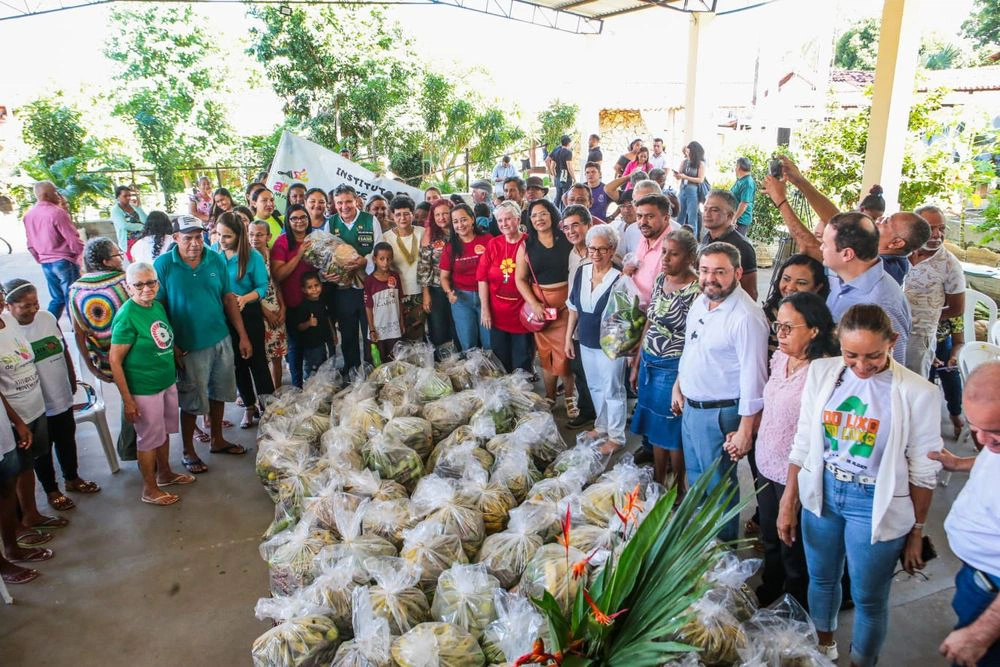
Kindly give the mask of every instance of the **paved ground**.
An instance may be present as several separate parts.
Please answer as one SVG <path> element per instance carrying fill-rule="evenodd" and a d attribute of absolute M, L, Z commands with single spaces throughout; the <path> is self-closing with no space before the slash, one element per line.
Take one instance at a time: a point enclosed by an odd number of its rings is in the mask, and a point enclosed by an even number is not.
<path fill-rule="evenodd" d="M 254 475 L 253 454 L 243 457 L 203 455 L 212 470 L 191 486 L 179 488 L 184 501 L 166 509 L 140 504 L 140 478 L 134 463 L 125 463 L 117 475 L 110 474 L 93 427 L 83 425 L 78 436 L 82 476 L 98 481 L 104 490 L 95 496 L 77 497 L 78 508 L 67 514 L 73 523 L 50 543 L 57 557 L 38 567 L 45 575 L 30 585 L 15 588 L 15 606 L 0 605 L 0 665 L 74 666 L 133 665 L 172 667 L 179 665 L 248 665 L 250 643 L 268 626 L 252 617 L 255 601 L 267 592 L 267 571 L 257 552 L 259 536 L 269 523 L 273 507 Z M 949 549 L 941 525 L 951 503 L 964 483 L 964 476 L 956 475 L 949 486 L 936 492 L 927 529 L 942 555 L 926 569 L 927 580 L 900 575 L 892 589 L 889 637 L 880 663 L 887 666 L 945 664 L 935 650 L 955 620 L 950 608 L 952 577 L 959 565 Z M 41 282 L 41 272 L 25 252 L 0 257 L 0 278 L 24 277 Z M 117 433 L 118 397 L 113 387 L 106 394 L 112 430 Z M 231 428 L 226 435 L 236 442 L 252 447 L 254 432 Z M 841 614 L 840 645 L 848 647 L 852 613 Z M 179 446 L 175 441 L 171 459 L 180 467 Z M 238 423 L 238 409 L 229 410 L 227 417 Z"/>

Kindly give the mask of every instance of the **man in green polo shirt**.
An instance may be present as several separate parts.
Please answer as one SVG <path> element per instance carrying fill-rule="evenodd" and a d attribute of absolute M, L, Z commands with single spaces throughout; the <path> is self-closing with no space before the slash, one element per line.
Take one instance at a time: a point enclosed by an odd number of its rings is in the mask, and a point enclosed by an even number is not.
<path fill-rule="evenodd" d="M 360 256 L 354 268 L 356 279 L 347 287 L 332 285 L 326 288 L 325 295 L 340 331 L 344 368 L 344 379 L 348 379 L 351 371 L 361 364 L 361 341 L 367 336 L 367 320 L 363 299 L 363 276 L 373 270 L 371 255 L 373 247 L 382 240 L 381 226 L 376 223 L 372 215 L 357 208 L 357 193 L 352 186 L 343 183 L 334 190 L 334 203 L 338 213 L 328 220 L 330 232 L 351 245 Z M 332 280 L 341 282 L 338 276 L 327 276 Z"/>
<path fill-rule="evenodd" d="M 735 172 L 737 179 L 730 190 L 738 202 L 736 213 L 736 230 L 745 237 L 749 232 L 752 218 L 756 185 L 751 174 L 751 161 L 745 157 L 741 157 L 736 160 Z"/>
<path fill-rule="evenodd" d="M 181 215 L 174 224 L 174 248 L 156 259 L 154 264 L 161 288 L 156 297 L 166 309 L 175 337 L 174 347 L 178 362 L 178 395 L 181 414 L 181 429 L 184 452 L 183 463 L 190 473 L 203 473 L 208 469 L 194 450 L 193 437 L 198 415 L 210 415 L 211 453 L 244 454 L 247 449 L 225 440 L 222 432 L 224 403 L 236 400 L 234 352 L 226 319 L 238 333 L 240 355 L 245 359 L 251 356 L 252 348 L 244 328 L 236 297 L 231 288 L 225 258 L 204 245 L 204 229 L 196 217 Z"/>

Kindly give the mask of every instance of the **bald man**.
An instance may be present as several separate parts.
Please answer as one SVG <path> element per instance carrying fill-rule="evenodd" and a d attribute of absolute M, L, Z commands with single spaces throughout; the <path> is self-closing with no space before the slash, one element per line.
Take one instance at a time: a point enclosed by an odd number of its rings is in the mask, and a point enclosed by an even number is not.
<path fill-rule="evenodd" d="M 952 604 L 958 618 L 956 628 L 942 643 L 939 650 L 951 663 L 965 667 L 1000 665 L 1000 556 L 1000 424 L 1000 361 L 992 361 L 978 367 L 970 374 L 965 387 L 963 405 L 970 430 L 983 448 L 976 457 L 958 457 L 946 450 L 928 455 L 950 471 L 971 471 L 969 479 L 953 505 L 944 524 L 952 550 L 964 563 L 956 576 L 956 588 Z"/>
<path fill-rule="evenodd" d="M 37 202 L 23 217 L 28 251 L 43 269 L 51 299 L 47 310 L 59 319 L 68 301 L 69 286 L 80 277 L 80 261 L 83 250 L 83 243 L 69 214 L 60 205 L 60 196 L 52 181 L 42 181 L 34 184 L 34 192 Z"/>

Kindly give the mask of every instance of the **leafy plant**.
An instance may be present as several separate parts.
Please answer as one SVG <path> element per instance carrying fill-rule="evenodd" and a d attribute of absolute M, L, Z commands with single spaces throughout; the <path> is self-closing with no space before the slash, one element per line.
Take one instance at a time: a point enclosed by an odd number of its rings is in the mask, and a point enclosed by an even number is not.
<path fill-rule="evenodd" d="M 627 495 L 624 507 L 616 509 L 627 531 L 635 529 L 616 562 L 613 555 L 588 588 L 579 585 L 571 610 L 564 614 L 555 598 L 548 592 L 534 602 L 547 619 L 552 646 L 547 649 L 539 640 L 532 653 L 519 659 L 516 664 L 562 665 L 566 667 L 607 666 L 647 667 L 663 664 L 694 648 L 671 639 L 690 617 L 689 608 L 705 591 L 704 576 L 725 545 L 714 541 L 727 521 L 738 515 L 744 503 L 732 506 L 739 488 L 727 479 L 709 491 L 712 476 L 711 470 L 699 478 L 676 509 L 676 487 L 655 503 L 640 525 L 637 518 L 642 504 L 637 500 L 638 489 Z M 570 528 L 568 514 L 564 524 L 563 542 L 568 545 Z M 582 564 L 566 568 L 569 577 L 584 569 Z"/>
<path fill-rule="evenodd" d="M 34 149 L 36 157 L 42 164 L 50 165 L 64 158 L 83 155 L 88 132 L 82 122 L 82 114 L 76 107 L 66 102 L 61 91 L 50 97 L 41 97 L 23 106 L 18 112 L 22 122 L 22 137 L 25 143 Z"/>
<path fill-rule="evenodd" d="M 75 156 L 61 159 L 50 165 L 46 166 L 38 159 L 21 164 L 21 168 L 35 181 L 50 180 L 67 201 L 71 216 L 75 217 L 84 206 L 97 205 L 101 200 L 112 197 L 113 187 L 111 179 L 102 173 L 86 172 L 86 166 L 84 157 Z"/>
<path fill-rule="evenodd" d="M 560 140 L 562 136 L 569 133 L 574 127 L 579 109 L 577 105 L 563 103 L 557 99 L 551 102 L 547 108 L 538 114 L 538 121 L 540 128 L 538 135 L 539 143 L 551 150 L 560 145 Z"/>
<path fill-rule="evenodd" d="M 975 0 L 972 11 L 968 17 L 962 24 L 963 33 L 972 40 L 980 47 L 988 49 L 995 49 L 996 44 L 1000 42 L 1000 4 L 995 0 Z"/>
<path fill-rule="evenodd" d="M 737 147 L 720 159 L 719 164 L 728 166 L 733 165 L 738 157 L 747 157 L 751 163 L 751 177 L 757 186 L 753 204 L 752 221 L 749 233 L 750 238 L 765 244 L 770 243 L 775 239 L 778 231 L 784 228 L 781 216 L 768 197 L 763 188 L 763 179 L 768 173 L 769 162 L 775 153 L 787 154 L 794 160 L 795 158 L 785 146 L 774 149 L 767 149 L 757 144 L 745 144 Z M 724 184 L 720 181 L 713 184 L 714 187 L 730 187 L 732 183 Z"/>
<path fill-rule="evenodd" d="M 987 205 L 982 212 L 983 216 L 983 221 L 975 226 L 975 231 L 979 232 L 984 234 L 979 244 L 984 245 L 995 241 L 1000 240 L 1000 189 L 992 189 L 987 200 Z"/>
<path fill-rule="evenodd" d="M 835 48 L 834 65 L 839 68 L 849 70 L 866 70 L 871 71 L 875 69 L 880 31 L 880 23 L 874 18 L 865 18 L 855 23 L 846 31 L 838 37 Z"/>

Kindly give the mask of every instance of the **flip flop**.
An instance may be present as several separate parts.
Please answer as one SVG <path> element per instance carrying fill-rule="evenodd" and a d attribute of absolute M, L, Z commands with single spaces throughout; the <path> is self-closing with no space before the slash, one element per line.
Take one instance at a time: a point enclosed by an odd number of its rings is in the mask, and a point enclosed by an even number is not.
<path fill-rule="evenodd" d="M 66 487 L 67 491 L 84 494 L 90 494 L 99 492 L 101 488 L 96 482 L 79 479 L 71 482 L 66 482 Z"/>
<path fill-rule="evenodd" d="M 211 436 L 200 428 L 196 427 L 195 432 L 193 436 L 198 442 L 207 443 L 211 441 Z"/>
<path fill-rule="evenodd" d="M 183 485 L 190 484 L 196 481 L 195 477 L 191 475 L 177 474 L 172 480 L 164 483 L 158 482 L 157 484 L 160 488 L 175 485 Z"/>
<path fill-rule="evenodd" d="M 229 428 L 233 426 L 233 422 L 230 421 L 226 419 L 223 419 L 221 423 L 222 427 L 225 428 Z"/>
<path fill-rule="evenodd" d="M 140 500 L 145 503 L 157 506 L 168 506 L 176 503 L 182 499 L 178 496 L 173 494 L 166 494 L 155 499 L 148 498 L 143 495 Z"/>
<path fill-rule="evenodd" d="M 54 537 L 53 533 L 46 532 L 35 530 L 31 530 L 19 536 L 16 541 L 19 548 L 30 549 L 50 542 Z"/>
<path fill-rule="evenodd" d="M 188 458 L 186 456 L 182 458 L 182 464 L 190 473 L 197 474 L 201 474 L 209 471 L 207 466 L 199 457 Z"/>
<path fill-rule="evenodd" d="M 253 417 L 248 418 L 245 416 L 241 422 L 239 427 L 243 430 L 247 430 L 253 428 L 254 425 L 253 421 Z"/>
<path fill-rule="evenodd" d="M 38 578 L 42 574 L 38 571 L 33 569 L 26 569 L 22 568 L 17 574 L 3 574 L 2 577 L 4 583 L 8 585 L 18 585 L 28 583 Z"/>
<path fill-rule="evenodd" d="M 48 504 L 54 509 L 58 511 L 68 511 L 73 509 L 76 507 L 75 502 L 63 494 L 60 494 L 54 497 L 50 497 L 48 500 Z"/>
<path fill-rule="evenodd" d="M 12 563 L 41 562 L 49 560 L 54 557 L 54 553 L 51 549 L 43 548 L 36 548 L 31 550 L 32 554 L 24 558 L 15 558 L 8 554 L 7 559 Z"/>
<path fill-rule="evenodd" d="M 215 454 L 240 455 L 246 454 L 248 450 L 244 447 L 236 443 L 232 443 L 223 448 L 217 449 L 209 449 L 210 453 Z"/>
<path fill-rule="evenodd" d="M 62 517 L 50 516 L 44 516 L 44 520 L 40 523 L 24 526 L 27 528 L 62 528 L 69 525 L 69 520 Z"/>

